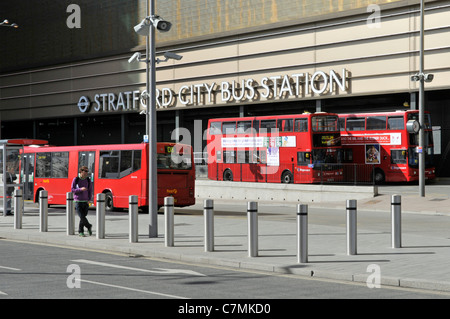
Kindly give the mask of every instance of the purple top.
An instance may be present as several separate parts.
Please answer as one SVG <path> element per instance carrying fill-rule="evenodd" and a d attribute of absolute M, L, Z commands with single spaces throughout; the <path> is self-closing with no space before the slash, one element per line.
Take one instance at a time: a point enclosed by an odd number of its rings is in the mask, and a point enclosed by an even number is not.
<path fill-rule="evenodd" d="M 85 179 L 81 179 L 80 177 L 75 177 L 73 180 L 71 189 L 73 194 L 74 194 L 74 201 L 90 201 L 92 198 L 93 191 L 92 190 L 92 183 L 88 181 L 89 177 Z M 85 191 L 81 190 L 82 187 L 86 187 Z"/>

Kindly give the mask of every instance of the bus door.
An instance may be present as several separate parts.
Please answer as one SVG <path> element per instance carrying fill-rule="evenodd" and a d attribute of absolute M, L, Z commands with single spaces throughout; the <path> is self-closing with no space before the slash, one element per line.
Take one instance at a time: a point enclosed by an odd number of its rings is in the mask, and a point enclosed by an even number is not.
<path fill-rule="evenodd" d="M 93 190 L 94 189 L 94 185 L 95 167 L 95 151 L 81 151 L 79 152 L 78 161 L 77 171 L 78 173 L 78 169 L 82 166 L 87 166 L 89 170 L 90 174 L 90 178 L 92 183 Z"/>
<path fill-rule="evenodd" d="M 21 173 L 20 171 L 21 178 L 21 182 L 23 185 L 23 200 L 34 200 L 34 162 L 35 154 L 23 154 L 21 166 Z"/>

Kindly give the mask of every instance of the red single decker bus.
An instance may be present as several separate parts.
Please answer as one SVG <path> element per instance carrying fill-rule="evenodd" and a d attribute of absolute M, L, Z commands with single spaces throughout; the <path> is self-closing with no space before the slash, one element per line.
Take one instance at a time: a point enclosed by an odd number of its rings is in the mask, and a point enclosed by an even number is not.
<path fill-rule="evenodd" d="M 251 117 L 213 119 L 209 120 L 207 136 L 208 178 L 214 180 L 254 182 L 296 183 L 336 182 L 342 180 L 340 133 L 338 123 L 338 116 L 334 114 L 321 112 L 290 115 Z"/>
<path fill-rule="evenodd" d="M 71 185 L 73 178 L 77 176 L 80 166 L 88 166 L 94 193 L 94 206 L 96 202 L 96 194 L 105 193 L 106 202 L 105 206 L 107 211 L 111 211 L 115 208 L 128 208 L 130 195 L 138 195 L 138 207 L 148 212 L 148 180 L 149 176 L 148 159 L 148 142 L 138 144 L 102 145 L 78 146 L 61 146 L 25 147 L 21 165 L 21 180 L 24 186 L 24 199 L 39 200 L 39 192 L 45 189 L 48 193 L 48 205 L 66 205 L 66 193 L 71 191 Z M 192 149 L 189 145 L 170 143 L 157 143 L 158 187 L 158 208 L 164 205 L 164 197 L 173 195 L 175 206 L 181 207 L 195 204 L 195 172 Z"/>
<path fill-rule="evenodd" d="M 419 111 L 415 110 L 402 111 L 349 114 L 339 114 L 342 145 L 344 149 L 344 163 L 352 163 L 356 165 L 345 165 L 345 175 L 349 180 L 362 181 L 371 181 L 376 183 L 387 182 L 404 182 L 417 181 L 419 177 L 419 167 L 418 151 L 419 140 L 418 129 Z M 435 178 L 435 169 L 433 163 L 433 138 L 430 113 L 426 111 L 424 124 L 425 144 L 425 168 L 425 178 L 430 179 Z"/>

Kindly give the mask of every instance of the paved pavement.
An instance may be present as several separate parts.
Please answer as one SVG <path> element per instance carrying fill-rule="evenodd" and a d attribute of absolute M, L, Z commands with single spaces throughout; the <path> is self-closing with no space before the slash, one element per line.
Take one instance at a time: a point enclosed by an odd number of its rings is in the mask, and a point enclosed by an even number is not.
<path fill-rule="evenodd" d="M 334 225 L 308 222 L 308 263 L 299 263 L 297 256 L 297 224 L 294 217 L 274 219 L 258 218 L 258 257 L 248 257 L 248 224 L 245 210 L 240 214 L 216 215 L 214 219 L 214 252 L 204 252 L 204 217 L 200 214 L 189 214 L 184 210 L 175 209 L 174 247 L 165 247 L 164 230 L 165 222 L 163 213 L 158 214 L 158 238 L 148 238 L 149 215 L 139 214 L 139 242 L 129 243 L 129 221 L 127 212 L 115 212 L 106 214 L 105 239 L 96 239 L 96 210 L 91 210 L 88 217 L 94 228 L 93 236 L 82 238 L 77 235 L 67 236 L 65 209 L 49 209 L 48 232 L 39 232 L 39 210 L 36 204 L 26 203 L 21 229 L 14 229 L 14 216 L 0 217 L 0 238 L 116 252 L 189 262 L 279 273 L 284 273 L 374 284 L 380 279 L 381 285 L 421 288 L 450 292 L 450 185 L 436 183 L 427 187 L 426 197 L 420 197 L 416 188 L 381 187 L 379 196 L 358 201 L 358 212 L 390 212 L 391 195 L 399 190 L 402 197 L 402 216 L 413 216 L 422 220 L 424 226 L 411 229 L 406 228 L 402 233 L 402 248 L 391 248 L 391 230 L 367 225 L 358 225 L 357 255 L 347 255 L 347 238 L 345 222 Z M 345 201 L 337 203 L 308 203 L 311 208 L 325 207 L 345 211 Z M 201 209 L 204 201 L 198 198 L 196 207 Z M 428 223 L 432 217 L 438 218 L 438 222 Z M 271 202 L 270 206 L 276 209 L 277 205 Z M 285 202 L 277 207 L 288 206 Z"/>

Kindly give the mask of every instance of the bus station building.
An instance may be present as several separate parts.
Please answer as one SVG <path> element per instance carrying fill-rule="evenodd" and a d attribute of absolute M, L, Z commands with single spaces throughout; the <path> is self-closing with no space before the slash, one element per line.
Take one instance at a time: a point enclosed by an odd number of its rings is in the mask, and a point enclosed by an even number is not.
<path fill-rule="evenodd" d="M 355 113 L 415 109 L 419 108 L 419 82 L 410 80 L 419 70 L 420 54 L 420 0 L 226 0 L 155 0 L 157 14 L 173 24 L 170 32 L 156 34 L 157 124 L 158 141 L 178 141 L 193 145 L 195 152 L 204 152 L 206 144 L 206 127 L 210 118 L 254 116 L 311 112 Z M 74 6 L 71 1 L 42 1 L 32 0 L 22 4 L 12 1 L 3 1 L 0 5 L 0 20 L 7 19 L 19 25 L 18 29 L 0 27 L 0 139 L 23 138 L 48 140 L 52 146 L 131 143 L 142 142 L 146 133 L 145 105 L 140 100 L 146 86 L 146 63 L 129 63 L 128 59 L 137 51 L 145 56 L 145 38 L 135 33 L 133 28 L 146 16 L 147 0 L 78 0 Z M 450 1 L 425 0 L 425 51 L 425 73 L 434 74 L 434 79 L 425 85 L 425 110 L 431 112 L 433 129 L 436 176 L 450 177 L 450 112 L 445 111 L 450 105 Z M 163 61 L 163 54 L 168 51 L 181 55 L 183 59 Z M 179 136 L 177 128 L 184 128 Z"/>

